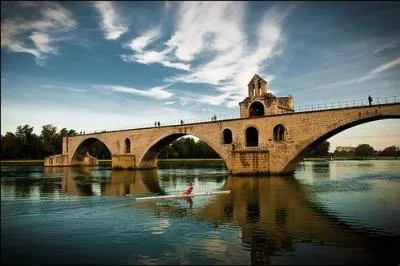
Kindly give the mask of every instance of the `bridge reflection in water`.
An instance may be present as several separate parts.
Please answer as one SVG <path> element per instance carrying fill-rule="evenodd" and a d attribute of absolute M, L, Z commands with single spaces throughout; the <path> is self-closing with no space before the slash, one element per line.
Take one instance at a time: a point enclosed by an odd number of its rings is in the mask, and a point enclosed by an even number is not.
<path fill-rule="evenodd" d="M 293 177 L 279 177 L 271 176 L 266 178 L 244 177 L 235 177 L 229 176 L 221 190 L 230 189 L 232 194 L 194 198 L 186 204 L 176 204 L 176 201 L 185 202 L 181 200 L 169 200 L 128 203 L 138 208 L 146 208 L 154 211 L 155 219 L 160 216 L 164 217 L 179 218 L 183 217 L 197 221 L 204 221 L 213 223 L 217 226 L 222 225 L 239 226 L 241 233 L 241 239 L 243 247 L 249 250 L 252 264 L 272 264 L 271 258 L 284 251 L 295 252 L 300 243 L 310 243 L 314 245 L 350 248 L 373 254 L 374 259 L 379 258 L 383 263 L 387 260 L 391 260 L 396 246 L 396 237 L 375 237 L 370 234 L 367 229 L 353 227 L 340 219 L 319 205 L 311 192 Z M 103 176 L 93 176 L 89 168 L 80 168 L 80 174 L 74 177 L 71 168 L 49 168 L 51 172 L 62 172 L 62 191 L 67 194 L 74 195 L 95 195 L 93 184 L 98 183 L 101 195 L 121 197 L 125 194 L 165 194 L 165 190 L 160 185 L 156 170 L 132 171 L 110 171 Z M 354 257 L 341 260 L 354 262 Z M 385 254 L 391 254 L 387 258 Z"/>

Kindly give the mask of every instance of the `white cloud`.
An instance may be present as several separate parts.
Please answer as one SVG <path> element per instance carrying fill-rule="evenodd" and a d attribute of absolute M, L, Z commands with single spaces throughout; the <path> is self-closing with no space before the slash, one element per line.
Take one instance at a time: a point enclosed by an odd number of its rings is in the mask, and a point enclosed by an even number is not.
<path fill-rule="evenodd" d="M 367 80 L 369 80 L 375 77 L 379 74 L 390 69 L 395 67 L 400 66 L 400 57 L 396 59 L 380 65 L 377 67 L 371 70 L 366 74 L 363 76 L 357 78 L 336 82 L 327 84 L 315 87 L 313 90 L 338 86 L 347 85 L 358 83 L 361 83 Z"/>
<path fill-rule="evenodd" d="M 96 85 L 93 87 L 98 87 L 103 88 L 110 91 L 128 93 L 138 95 L 152 98 L 157 99 L 166 99 L 170 98 L 173 94 L 171 92 L 164 90 L 170 86 L 171 85 L 158 86 L 151 88 L 147 90 L 140 90 L 135 88 L 122 86 L 114 85 Z"/>
<path fill-rule="evenodd" d="M 158 50 L 146 50 L 147 45 L 156 40 L 157 32 L 153 29 L 133 40 L 130 47 L 135 52 L 131 55 L 122 55 L 121 57 L 124 61 L 146 64 L 158 63 L 166 66 L 188 71 L 189 72 L 167 77 L 164 82 L 203 83 L 212 85 L 222 95 L 200 97 L 195 101 L 217 105 L 225 105 L 229 107 L 236 107 L 239 101 L 246 96 L 247 83 L 255 73 L 259 73 L 268 81 L 273 80 L 273 75 L 265 73 L 266 60 L 280 53 L 279 45 L 283 43 L 282 23 L 296 5 L 275 5 L 260 17 L 258 26 L 249 33 L 245 28 L 245 2 L 225 2 L 181 2 L 179 6 L 175 31 L 164 44 L 164 49 Z M 204 55 L 211 59 L 204 62 L 199 62 Z"/>
<path fill-rule="evenodd" d="M 160 27 L 157 27 L 148 31 L 144 34 L 143 35 L 132 40 L 127 46 L 133 50 L 133 51 L 142 52 L 145 47 L 152 42 L 157 39 L 157 38 L 160 34 Z"/>
<path fill-rule="evenodd" d="M 128 28 L 124 25 L 122 23 L 118 17 L 118 15 L 113 3 L 106 1 L 97 1 L 93 3 L 95 7 L 101 15 L 102 19 L 100 26 L 104 32 L 105 38 L 108 40 L 115 40 L 128 31 Z"/>
<path fill-rule="evenodd" d="M 73 86 L 57 85 L 49 84 L 45 84 L 40 86 L 43 88 L 48 89 L 61 89 L 70 91 L 76 93 L 84 93 L 88 90 L 85 89 L 72 87 Z"/>
<path fill-rule="evenodd" d="M 391 68 L 393 68 L 397 66 L 400 66 L 400 57 L 394 60 L 381 65 L 376 68 L 372 70 L 371 70 L 369 74 L 374 75 L 378 74 Z"/>
<path fill-rule="evenodd" d="M 13 52 L 18 52 L 27 53 L 33 55 L 37 61 L 38 65 L 42 63 L 44 58 L 50 54 L 57 54 L 58 49 L 55 45 L 56 42 L 60 40 L 59 36 L 64 33 L 71 30 L 76 27 L 76 22 L 69 11 L 57 3 L 49 2 L 40 5 L 34 2 L 27 2 L 26 5 L 20 5 L 22 8 L 31 9 L 33 14 L 39 12 L 42 17 L 38 20 L 32 20 L 18 18 L 16 19 L 6 19 L 1 22 L 1 46 L 4 47 Z"/>

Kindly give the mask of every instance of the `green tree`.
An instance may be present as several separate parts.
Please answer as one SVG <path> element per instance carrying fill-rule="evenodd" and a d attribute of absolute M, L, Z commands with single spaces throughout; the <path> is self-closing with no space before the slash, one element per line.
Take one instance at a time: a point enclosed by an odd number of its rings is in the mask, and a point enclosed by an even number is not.
<path fill-rule="evenodd" d="M 358 156 L 371 156 L 375 154 L 375 151 L 373 147 L 372 147 L 368 144 L 359 144 L 355 149 L 355 155 Z"/>
<path fill-rule="evenodd" d="M 400 150 L 398 146 L 391 146 L 387 147 L 382 151 L 378 154 L 381 156 L 391 157 L 395 157 L 399 156 Z"/>
<path fill-rule="evenodd" d="M 42 142 L 43 156 L 46 157 L 55 154 L 60 150 L 59 148 L 62 144 L 58 143 L 59 141 L 59 137 L 57 133 L 57 128 L 54 126 L 50 124 L 42 126 L 42 128 L 40 138 L 41 144 Z"/>
<path fill-rule="evenodd" d="M 310 155 L 313 156 L 317 157 L 328 156 L 329 154 L 330 143 L 327 141 L 325 141 L 323 142 L 311 150 Z"/>
<path fill-rule="evenodd" d="M 13 133 L 9 132 L 8 132 L 4 135 L 5 136 L 1 135 L 1 158 L 4 159 L 17 159 L 20 153 L 20 145 L 17 138 Z"/>
<path fill-rule="evenodd" d="M 20 151 L 19 158 L 24 159 L 37 159 L 42 157 L 42 147 L 39 137 L 35 134 L 33 132 L 33 128 L 26 124 L 26 125 L 17 127 L 17 130 L 15 135 L 18 141 L 18 143 L 20 147 Z"/>

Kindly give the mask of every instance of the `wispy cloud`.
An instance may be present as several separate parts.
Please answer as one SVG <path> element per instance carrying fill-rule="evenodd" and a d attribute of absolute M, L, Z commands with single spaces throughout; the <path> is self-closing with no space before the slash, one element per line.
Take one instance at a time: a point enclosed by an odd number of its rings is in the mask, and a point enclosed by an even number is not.
<path fill-rule="evenodd" d="M 222 94 L 215 96 L 204 96 L 197 99 L 197 101 L 206 102 L 215 105 L 237 106 L 238 102 L 245 96 L 247 83 L 250 78 L 256 73 L 263 75 L 269 82 L 273 79 L 273 75 L 266 73 L 265 69 L 268 59 L 280 53 L 279 44 L 283 43 L 282 24 L 283 20 L 287 17 L 296 5 L 276 5 L 270 8 L 259 20 L 258 26 L 249 33 L 245 27 L 245 17 L 246 3 L 242 2 L 181 2 L 178 7 L 177 23 L 171 37 L 163 43 L 164 48 L 160 50 L 146 50 L 147 45 L 156 40 L 159 33 L 153 29 L 134 39 L 128 47 L 132 49 L 134 55 L 122 55 L 121 58 L 126 62 L 134 62 L 146 64 L 157 63 L 166 66 L 188 71 L 187 73 L 179 74 L 165 78 L 164 82 L 203 83 L 211 85 Z M 255 39 L 256 43 L 250 40 L 250 34 Z"/>
<path fill-rule="evenodd" d="M 134 51 L 138 52 L 142 52 L 144 48 L 152 42 L 155 41 L 160 34 L 160 27 L 156 27 L 146 32 L 141 36 L 134 39 L 128 44 L 127 43 L 127 47 L 131 48 Z"/>
<path fill-rule="evenodd" d="M 102 29 L 107 40 L 115 40 L 128 31 L 128 27 L 124 25 L 119 18 L 116 10 L 114 6 L 114 3 L 106 1 L 97 1 L 93 3 L 100 14 L 102 18 L 100 25 Z"/>
<path fill-rule="evenodd" d="M 123 86 L 113 85 L 96 85 L 93 87 L 98 88 L 102 88 L 112 92 L 119 92 L 133 94 L 147 97 L 157 99 L 167 99 L 174 95 L 171 92 L 164 90 L 170 86 L 170 83 L 169 85 L 159 86 L 154 87 L 147 90 L 140 90 L 135 88 Z"/>
<path fill-rule="evenodd" d="M 44 59 L 50 54 L 57 54 L 58 48 L 55 43 L 63 39 L 60 37 L 66 32 L 76 27 L 76 22 L 69 11 L 58 3 L 52 2 L 37 3 L 35 2 L 27 2 L 23 4 L 19 4 L 22 8 L 31 9 L 32 13 L 40 15 L 40 19 L 36 20 L 20 18 L 1 20 L 1 46 L 6 48 L 10 51 L 15 52 L 27 53 L 34 56 L 38 64 L 42 64 Z"/>
<path fill-rule="evenodd" d="M 368 75 L 376 75 L 380 73 L 400 65 L 400 57 L 394 60 L 381 65 L 374 69 L 370 71 Z"/>
<path fill-rule="evenodd" d="M 361 83 L 376 77 L 377 76 L 381 73 L 393 68 L 400 66 L 400 57 L 396 59 L 380 65 L 375 68 L 371 70 L 366 74 L 360 77 L 342 81 L 327 84 L 315 87 L 311 90 L 317 90 L 325 88 L 335 87 L 340 86 L 353 84 L 357 83 Z"/>
<path fill-rule="evenodd" d="M 373 51 L 374 54 L 380 53 L 389 49 L 393 49 L 399 46 L 400 45 L 400 41 L 398 38 L 397 40 L 387 43 L 381 46 Z"/>
<path fill-rule="evenodd" d="M 88 90 L 86 89 L 78 88 L 70 86 L 60 85 L 49 84 L 45 84 L 40 86 L 43 88 L 48 89 L 58 89 L 67 90 L 76 93 L 84 93 Z"/>

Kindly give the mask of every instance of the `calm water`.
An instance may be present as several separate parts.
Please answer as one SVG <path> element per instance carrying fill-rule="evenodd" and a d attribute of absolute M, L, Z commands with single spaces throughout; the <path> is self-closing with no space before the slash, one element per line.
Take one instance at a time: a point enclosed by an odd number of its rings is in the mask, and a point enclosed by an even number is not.
<path fill-rule="evenodd" d="M 302 162 L 293 177 L 230 177 L 220 161 L 160 163 L 158 171 L 112 171 L 108 165 L 89 168 L 44 168 L 40 165 L 1 165 L 1 262 L 9 264 L 149 264 L 316 264 L 400 264 L 400 160 L 384 161 L 348 161 Z M 140 196 L 173 194 L 184 189 L 190 181 L 194 183 L 194 192 L 204 192 L 231 189 L 231 194 L 195 197 L 191 200 L 175 199 L 135 202 L 134 197 Z"/>

